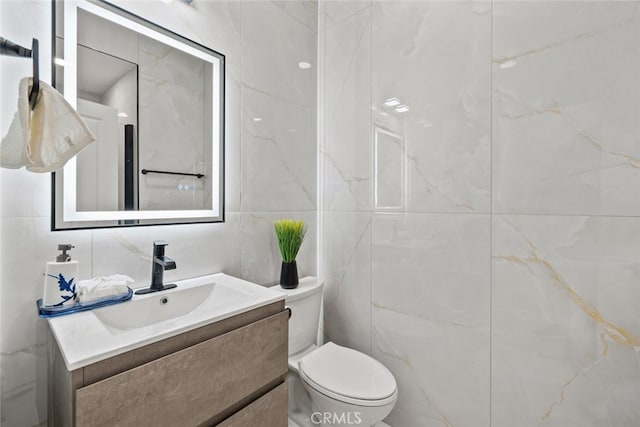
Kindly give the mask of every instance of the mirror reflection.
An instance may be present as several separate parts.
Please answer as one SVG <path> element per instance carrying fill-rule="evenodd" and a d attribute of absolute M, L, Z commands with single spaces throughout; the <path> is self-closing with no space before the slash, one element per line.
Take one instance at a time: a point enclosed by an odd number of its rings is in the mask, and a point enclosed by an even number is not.
<path fill-rule="evenodd" d="M 75 206 L 70 219 L 82 218 L 82 213 L 92 214 L 86 219 L 115 219 L 118 212 L 135 211 L 150 213 L 145 218 L 153 219 L 165 217 L 161 212 L 207 210 L 215 212 L 221 217 L 222 171 L 221 155 L 222 147 L 222 55 L 159 28 L 139 30 L 141 24 L 124 26 L 122 12 L 114 19 L 111 12 L 90 4 L 79 8 L 57 8 L 65 11 L 64 22 L 75 22 L 65 16 L 72 9 L 76 21 L 75 42 L 71 45 L 75 55 L 64 55 L 64 48 L 69 50 L 68 29 L 57 31 L 56 57 L 75 57 L 75 68 L 65 64 L 56 67 L 56 86 L 67 96 L 72 93 L 65 86 L 75 83 L 77 109 L 97 138 L 96 143 L 76 156 L 74 184 L 56 182 L 56 189 L 64 187 L 64 191 L 56 191 L 56 197 L 64 197 L 64 202 L 57 201 L 56 206 L 60 208 L 72 202 Z M 65 174 L 56 174 L 56 181 L 72 178 L 65 167 Z M 74 81 L 64 75 L 74 69 Z M 118 221 L 117 225 L 131 225 L 133 221 Z M 167 41 L 167 35 L 179 42 Z M 175 222 L 175 215 L 168 215 Z"/>
<path fill-rule="evenodd" d="M 80 152 L 77 159 L 77 210 L 82 211 L 105 211 L 132 210 L 138 208 L 137 161 L 133 156 L 137 151 L 137 120 L 138 68 L 137 64 L 78 43 L 77 58 L 77 110 L 97 138 L 97 143 Z"/>

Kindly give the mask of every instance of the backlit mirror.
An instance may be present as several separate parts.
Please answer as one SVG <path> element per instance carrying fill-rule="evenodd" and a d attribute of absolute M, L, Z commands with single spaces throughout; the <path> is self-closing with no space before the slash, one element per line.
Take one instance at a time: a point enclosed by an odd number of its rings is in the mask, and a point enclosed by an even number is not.
<path fill-rule="evenodd" d="M 60 171 L 53 174 L 53 229 L 86 228 L 224 221 L 223 119 L 224 115 L 224 59 L 223 55 L 122 10 L 104 1 L 72 1 L 56 2 L 55 86 L 76 109 L 96 136 L 97 140 L 81 152 Z"/>

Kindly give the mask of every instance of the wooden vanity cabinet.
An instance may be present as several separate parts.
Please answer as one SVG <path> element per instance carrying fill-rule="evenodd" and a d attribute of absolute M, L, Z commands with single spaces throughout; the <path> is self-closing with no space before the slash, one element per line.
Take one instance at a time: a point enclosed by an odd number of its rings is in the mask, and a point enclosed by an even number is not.
<path fill-rule="evenodd" d="M 64 427 L 134 426 L 138 427 L 211 426 L 238 427 L 242 426 L 287 427 L 287 392 L 285 378 L 287 372 L 288 312 L 281 301 L 112 357 L 70 372 L 66 368 L 60 352 L 52 336 L 50 343 L 49 426 Z"/>

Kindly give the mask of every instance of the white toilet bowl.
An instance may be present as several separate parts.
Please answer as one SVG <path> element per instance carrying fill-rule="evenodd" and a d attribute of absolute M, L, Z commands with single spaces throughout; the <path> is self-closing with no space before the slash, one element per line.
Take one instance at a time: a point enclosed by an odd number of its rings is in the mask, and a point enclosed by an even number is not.
<path fill-rule="evenodd" d="M 392 411 L 397 399 L 397 386 L 394 378 L 390 371 L 376 360 L 362 353 L 330 342 L 318 348 L 314 346 L 289 359 L 290 369 L 297 374 L 305 390 L 309 393 L 312 413 L 308 416 L 312 425 L 327 426 L 371 426 L 384 419 Z"/>
<path fill-rule="evenodd" d="M 305 388 L 311 396 L 312 422 L 335 426 L 351 426 L 355 425 L 370 426 L 385 418 L 392 411 L 397 399 L 397 388 L 395 380 L 390 371 L 376 360 L 362 353 L 330 342 L 299 359 L 299 374 Z"/>

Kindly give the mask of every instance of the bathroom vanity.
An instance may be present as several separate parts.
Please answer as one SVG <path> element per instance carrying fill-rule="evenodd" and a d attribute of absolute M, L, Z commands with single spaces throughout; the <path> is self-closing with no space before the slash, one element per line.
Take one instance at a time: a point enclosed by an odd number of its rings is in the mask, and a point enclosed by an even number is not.
<path fill-rule="evenodd" d="M 49 426 L 200 426 L 204 425 L 281 427 L 287 425 L 287 392 L 284 380 L 287 370 L 288 311 L 284 305 L 284 297 L 280 292 L 222 274 L 178 282 L 176 290 L 134 297 L 132 301 L 116 306 L 50 319 L 51 332 L 49 370 Z M 145 315 L 136 317 L 141 310 Z"/>

